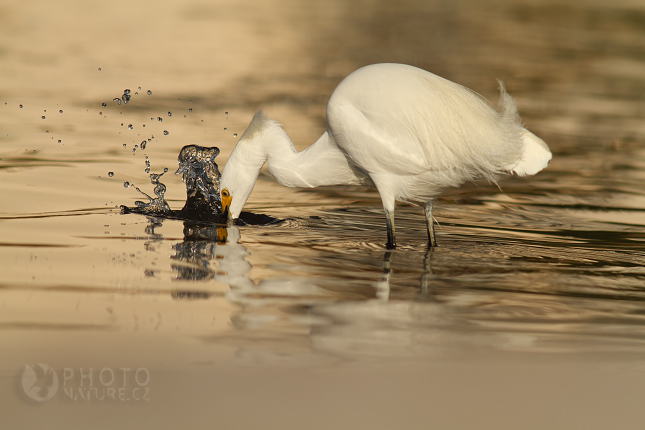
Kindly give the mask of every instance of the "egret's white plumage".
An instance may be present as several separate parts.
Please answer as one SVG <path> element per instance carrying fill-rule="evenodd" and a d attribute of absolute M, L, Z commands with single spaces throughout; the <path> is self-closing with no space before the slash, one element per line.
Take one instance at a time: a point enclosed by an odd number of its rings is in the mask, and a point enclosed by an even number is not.
<path fill-rule="evenodd" d="M 326 185 L 349 185 L 362 184 L 375 186 L 381 195 L 388 225 L 388 246 L 395 246 L 393 214 L 396 201 L 405 201 L 425 207 L 430 245 L 435 245 L 431 211 L 433 199 L 445 188 L 458 186 L 467 181 L 483 178 L 493 182 L 500 173 L 531 175 L 545 168 L 551 158 L 551 152 L 544 142 L 521 125 L 515 104 L 500 81 L 500 100 L 497 107 L 467 88 L 415 67 L 398 64 L 377 64 L 360 68 L 344 79 L 333 92 L 327 105 L 328 130 L 312 145 L 299 153 L 279 124 L 258 112 L 232 152 L 226 164 L 221 178 L 222 200 L 232 218 L 237 218 L 250 195 L 262 165 L 267 162 L 270 173 L 283 185 L 291 187 L 314 187 Z"/>

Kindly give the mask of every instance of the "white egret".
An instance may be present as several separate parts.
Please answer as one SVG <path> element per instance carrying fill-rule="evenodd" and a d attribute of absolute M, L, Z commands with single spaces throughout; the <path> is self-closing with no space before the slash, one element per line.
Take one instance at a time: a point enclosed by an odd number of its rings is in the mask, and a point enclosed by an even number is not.
<path fill-rule="evenodd" d="M 522 127 L 514 102 L 500 81 L 500 99 L 497 107 L 467 88 L 415 67 L 399 64 L 376 64 L 361 68 L 346 77 L 333 92 L 327 104 L 327 129 L 317 141 L 305 150 L 298 152 L 286 133 L 276 121 L 268 119 L 261 111 L 257 112 L 228 159 L 221 178 L 222 207 L 229 219 L 237 218 L 251 193 L 262 166 L 267 161 L 269 171 L 281 185 L 292 187 L 311 187 L 335 185 L 367 185 L 376 187 L 381 196 L 387 222 L 387 247 L 395 247 L 394 209 L 396 200 L 424 206 L 430 247 L 436 246 L 432 213 L 432 201 L 443 189 L 481 178 L 494 182 L 497 174 L 533 175 L 546 167 L 552 155 L 544 141 Z"/>

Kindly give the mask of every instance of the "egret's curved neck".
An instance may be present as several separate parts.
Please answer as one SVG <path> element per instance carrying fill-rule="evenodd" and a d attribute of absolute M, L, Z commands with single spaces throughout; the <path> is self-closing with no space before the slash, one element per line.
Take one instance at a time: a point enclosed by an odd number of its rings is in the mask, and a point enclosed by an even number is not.
<path fill-rule="evenodd" d="M 264 147 L 267 155 L 267 163 L 270 172 L 280 184 L 290 187 L 315 187 L 329 185 L 341 185 L 356 184 L 360 182 L 345 155 L 338 147 L 330 132 L 326 131 L 317 141 L 305 150 L 298 152 L 284 131 L 281 139 L 276 139 L 265 143 Z"/>
<path fill-rule="evenodd" d="M 365 176 L 353 166 L 345 155 L 339 148 L 328 129 L 317 141 L 308 148 L 299 153 L 279 124 L 264 117 L 259 113 L 255 118 L 234 149 L 225 166 L 221 179 L 221 189 L 227 188 L 233 197 L 229 213 L 234 219 L 238 216 L 251 193 L 263 164 L 267 162 L 270 173 L 275 177 L 280 184 L 290 187 L 313 187 L 329 185 L 357 185 L 365 182 Z"/>

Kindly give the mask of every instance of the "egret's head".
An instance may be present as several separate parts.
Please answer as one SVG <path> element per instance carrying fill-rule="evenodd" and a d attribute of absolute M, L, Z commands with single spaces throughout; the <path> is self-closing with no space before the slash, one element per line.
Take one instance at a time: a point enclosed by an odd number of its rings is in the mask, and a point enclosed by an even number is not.
<path fill-rule="evenodd" d="M 247 129 L 241 137 L 226 163 L 220 179 L 220 190 L 223 213 L 228 212 L 228 219 L 234 219 L 238 218 L 255 185 L 260 169 L 267 159 L 267 152 L 265 148 L 265 139 L 270 138 L 272 131 L 278 130 L 283 132 L 278 123 L 268 118 L 260 111 L 254 115 L 253 119 Z"/>
<path fill-rule="evenodd" d="M 249 184 L 244 179 L 244 175 L 235 174 L 232 170 L 236 170 L 233 165 L 227 164 L 220 181 L 220 193 L 221 197 L 222 211 L 229 220 L 238 218 L 252 190 L 254 183 Z M 226 174 L 227 169 L 231 174 Z"/>
<path fill-rule="evenodd" d="M 238 218 L 255 185 L 259 169 L 250 166 L 238 157 L 240 151 L 236 149 L 229 159 L 224 168 L 220 181 L 220 193 L 223 213 L 227 214 L 227 219 L 234 219 Z"/>

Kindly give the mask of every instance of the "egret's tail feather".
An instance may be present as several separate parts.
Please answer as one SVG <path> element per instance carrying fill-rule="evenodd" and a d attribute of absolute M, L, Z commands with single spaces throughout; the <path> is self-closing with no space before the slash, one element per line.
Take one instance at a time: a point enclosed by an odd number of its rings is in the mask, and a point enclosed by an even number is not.
<path fill-rule="evenodd" d="M 529 131 L 525 129 L 522 132 L 522 137 L 524 148 L 519 161 L 516 165 L 508 168 L 509 171 L 518 175 L 519 176 L 534 175 L 546 167 L 549 163 L 552 157 L 552 154 L 545 142 L 541 139 Z"/>

